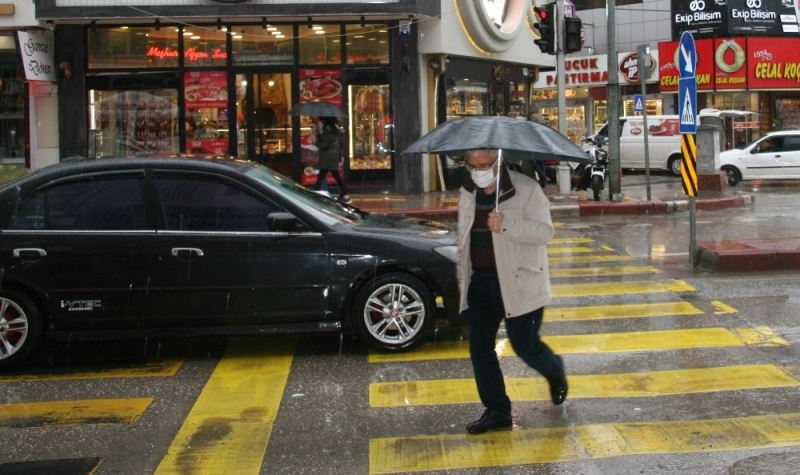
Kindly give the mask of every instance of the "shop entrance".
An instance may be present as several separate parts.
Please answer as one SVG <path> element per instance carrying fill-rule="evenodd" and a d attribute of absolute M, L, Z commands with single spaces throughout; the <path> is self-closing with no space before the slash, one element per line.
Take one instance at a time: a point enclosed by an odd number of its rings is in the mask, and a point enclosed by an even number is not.
<path fill-rule="evenodd" d="M 292 105 L 292 78 L 290 72 L 243 72 L 235 75 L 236 101 L 237 155 L 242 158 L 248 158 L 263 164 L 287 176 L 294 177 L 294 167 L 292 159 L 293 143 L 292 118 L 287 114 Z"/>

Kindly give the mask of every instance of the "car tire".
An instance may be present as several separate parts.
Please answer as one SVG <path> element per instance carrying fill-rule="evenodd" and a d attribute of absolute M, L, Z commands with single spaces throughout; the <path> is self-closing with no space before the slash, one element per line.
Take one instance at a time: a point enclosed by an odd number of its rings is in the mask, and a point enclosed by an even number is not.
<path fill-rule="evenodd" d="M 28 295 L 14 289 L 7 289 L 0 291 L 0 369 L 7 369 L 20 366 L 36 353 L 41 342 L 43 333 L 43 323 L 39 310 Z"/>
<path fill-rule="evenodd" d="M 673 156 L 669 158 L 667 166 L 670 172 L 675 176 L 681 176 L 681 167 L 682 157 L 678 156 Z"/>
<path fill-rule="evenodd" d="M 398 351 L 410 349 L 422 343 L 428 335 L 434 324 L 436 309 L 432 293 L 422 281 L 411 275 L 399 273 L 393 273 L 375 277 L 361 287 L 356 295 L 353 309 L 352 322 L 357 334 L 372 348 L 384 351 Z"/>
<path fill-rule="evenodd" d="M 731 166 L 726 166 L 721 169 L 725 173 L 728 186 L 736 186 L 741 180 L 741 173 L 735 167 Z"/>

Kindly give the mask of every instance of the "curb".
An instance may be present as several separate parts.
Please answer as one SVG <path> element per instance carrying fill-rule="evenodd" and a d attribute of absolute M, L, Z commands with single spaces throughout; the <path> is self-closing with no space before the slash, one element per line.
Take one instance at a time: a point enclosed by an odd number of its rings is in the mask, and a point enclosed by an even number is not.
<path fill-rule="evenodd" d="M 705 270 L 713 272 L 739 272 L 785 270 L 795 270 L 800 269 L 800 246 L 797 239 L 785 239 L 787 240 L 760 241 L 749 244 L 745 242 L 728 241 L 717 244 L 713 243 L 701 244 L 698 248 L 698 266 Z"/>

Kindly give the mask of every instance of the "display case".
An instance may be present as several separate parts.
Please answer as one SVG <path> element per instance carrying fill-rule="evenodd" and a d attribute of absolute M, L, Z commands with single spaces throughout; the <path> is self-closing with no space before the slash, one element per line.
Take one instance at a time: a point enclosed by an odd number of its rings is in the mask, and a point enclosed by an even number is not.
<path fill-rule="evenodd" d="M 585 110 L 583 105 L 567 106 L 566 111 L 567 127 L 566 134 L 569 139 L 576 143 L 580 143 L 587 131 L 586 126 Z M 558 129 L 558 107 L 541 107 L 538 113 L 545 122 L 553 128 Z"/>
<path fill-rule="evenodd" d="M 468 116 L 483 115 L 487 113 L 488 99 L 488 87 L 487 83 L 465 80 L 461 81 L 454 81 L 447 89 L 447 120 Z"/>
<path fill-rule="evenodd" d="M 376 85 L 352 85 L 348 87 L 350 118 L 349 143 L 349 169 L 354 170 L 392 170 L 393 138 L 393 121 L 389 105 L 390 95 L 390 88 L 388 84 Z"/>

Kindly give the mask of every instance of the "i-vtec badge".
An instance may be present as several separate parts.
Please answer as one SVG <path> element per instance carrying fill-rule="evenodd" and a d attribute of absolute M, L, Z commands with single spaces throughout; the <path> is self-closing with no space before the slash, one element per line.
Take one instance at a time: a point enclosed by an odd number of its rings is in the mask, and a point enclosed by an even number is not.
<path fill-rule="evenodd" d="M 92 311 L 96 309 L 102 308 L 102 300 L 96 299 L 98 300 L 60 300 L 60 307 L 65 310 L 69 312 L 73 312 Z"/>

